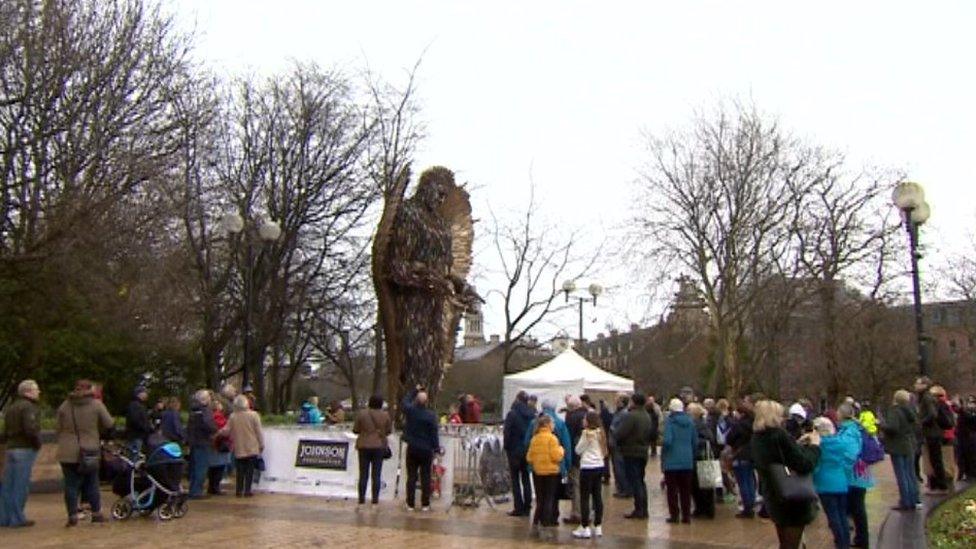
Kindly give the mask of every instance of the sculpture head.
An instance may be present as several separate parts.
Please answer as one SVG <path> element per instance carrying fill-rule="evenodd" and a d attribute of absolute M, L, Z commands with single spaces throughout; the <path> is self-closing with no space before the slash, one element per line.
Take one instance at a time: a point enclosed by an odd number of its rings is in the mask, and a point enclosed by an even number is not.
<path fill-rule="evenodd" d="M 455 185 L 454 176 L 453 172 L 448 168 L 441 166 L 436 166 L 425 170 L 421 175 L 413 199 L 415 201 L 430 211 L 436 211 L 444 201 L 449 189 Z"/>

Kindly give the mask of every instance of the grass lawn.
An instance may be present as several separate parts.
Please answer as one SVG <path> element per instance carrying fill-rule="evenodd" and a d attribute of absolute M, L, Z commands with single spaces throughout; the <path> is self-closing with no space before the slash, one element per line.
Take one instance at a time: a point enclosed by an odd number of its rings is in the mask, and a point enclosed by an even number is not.
<path fill-rule="evenodd" d="M 964 548 L 968 549 L 976 547 L 976 486 L 974 486 L 940 506 L 930 517 L 927 523 L 928 539 L 931 547 L 942 549 L 957 548 Z"/>

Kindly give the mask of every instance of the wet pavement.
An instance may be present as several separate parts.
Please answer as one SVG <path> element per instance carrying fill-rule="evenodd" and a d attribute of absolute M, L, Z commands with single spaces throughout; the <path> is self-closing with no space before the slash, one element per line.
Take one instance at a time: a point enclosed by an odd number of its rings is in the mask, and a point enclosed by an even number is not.
<path fill-rule="evenodd" d="M 26 514 L 38 524 L 30 529 L 0 530 L 0 547 L 173 547 L 178 545 L 237 547 L 446 547 L 467 548 L 478 546 L 509 548 L 531 545 L 540 547 L 573 544 L 619 548 L 654 547 L 689 548 L 746 547 L 775 548 L 777 544 L 772 522 L 763 519 L 745 520 L 733 517 L 737 510 L 735 503 L 718 504 L 716 518 L 695 520 L 689 525 L 664 523 L 667 515 L 665 495 L 660 489 L 659 462 L 651 460 L 648 468 L 651 518 L 647 521 L 623 519 L 623 515 L 631 509 L 630 501 L 609 497 L 609 487 L 605 487 L 604 538 L 574 541 L 569 524 L 557 529 L 555 540 L 541 541 L 530 532 L 528 519 L 506 517 L 510 504 L 499 504 L 495 510 L 484 503 L 477 509 L 449 508 L 436 505 L 431 513 L 409 512 L 391 502 L 358 511 L 352 501 L 331 501 L 316 497 L 260 494 L 248 500 L 225 496 L 190 502 L 189 514 L 179 520 L 161 522 L 150 516 L 102 524 L 83 523 L 74 528 L 65 528 L 63 500 L 59 494 L 31 495 Z M 898 498 L 889 462 L 873 466 L 879 485 L 868 494 L 869 519 L 874 537 L 891 503 Z M 834 546 L 822 515 L 807 530 L 806 541 L 809 548 L 828 548 Z M 117 496 L 103 491 L 103 507 L 107 513 Z M 562 502 L 563 513 L 568 515 L 569 502 Z"/>

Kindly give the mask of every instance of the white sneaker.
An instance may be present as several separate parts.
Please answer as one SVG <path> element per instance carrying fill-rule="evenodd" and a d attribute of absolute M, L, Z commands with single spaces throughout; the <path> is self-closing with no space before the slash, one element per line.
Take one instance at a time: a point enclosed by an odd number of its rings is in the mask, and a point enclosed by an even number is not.
<path fill-rule="evenodd" d="M 584 539 L 588 539 L 592 537 L 591 531 L 589 527 L 584 527 L 580 526 L 571 533 L 574 538 Z"/>
<path fill-rule="evenodd" d="M 406 511 L 410 512 L 414 512 L 415 510 L 415 508 L 408 505 L 406 505 L 405 508 Z"/>
<path fill-rule="evenodd" d="M 430 512 L 431 510 L 432 509 L 428 506 L 424 506 L 421 508 L 421 512 Z"/>
<path fill-rule="evenodd" d="M 593 535 L 596 537 L 603 537 L 602 526 L 596 526 L 594 527 L 593 528 Z"/>

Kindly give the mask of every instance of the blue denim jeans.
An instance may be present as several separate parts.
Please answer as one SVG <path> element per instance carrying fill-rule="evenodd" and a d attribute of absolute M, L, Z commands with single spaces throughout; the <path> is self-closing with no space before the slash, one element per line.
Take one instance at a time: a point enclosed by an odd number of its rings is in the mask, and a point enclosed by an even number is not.
<path fill-rule="evenodd" d="M 743 512 L 750 515 L 754 513 L 756 494 L 756 485 L 755 470 L 751 461 L 739 460 L 733 461 L 733 470 L 735 475 L 743 505 Z"/>
<path fill-rule="evenodd" d="M 819 494 L 821 503 L 834 539 L 836 549 L 848 549 L 850 546 L 850 532 L 847 517 L 847 493 Z"/>
<path fill-rule="evenodd" d="M 890 456 L 899 491 L 899 506 L 906 508 L 913 507 L 920 502 L 919 495 L 918 483 L 914 468 L 914 456 L 910 455 L 896 455 L 892 454 Z"/>
<path fill-rule="evenodd" d="M 78 473 L 78 463 L 61 463 L 64 479 L 64 495 L 67 513 L 69 517 L 76 516 L 78 512 L 79 495 L 84 493 L 87 502 L 91 505 L 92 512 L 97 513 L 101 512 L 100 501 L 100 495 L 98 481 L 98 472 L 96 471 L 82 475 Z"/>
<path fill-rule="evenodd" d="M 31 448 L 15 448 L 6 450 L 6 459 L 2 486 L 0 486 L 0 526 L 6 527 L 19 526 L 25 522 L 24 509 L 29 491 L 29 487 L 32 468 L 37 456 L 37 451 Z"/>
<path fill-rule="evenodd" d="M 632 491 L 627 481 L 624 465 L 623 457 L 620 453 L 619 449 L 613 448 L 611 451 L 611 459 L 615 484 L 616 493 L 628 497 L 632 497 Z"/>
<path fill-rule="evenodd" d="M 207 445 L 195 445 L 191 447 L 190 460 L 190 467 L 189 478 L 190 482 L 189 497 L 202 496 L 205 480 L 207 479 L 210 460 L 209 453 L 211 448 Z"/>

